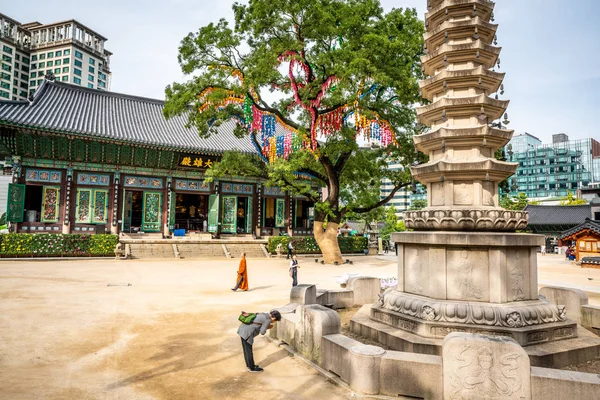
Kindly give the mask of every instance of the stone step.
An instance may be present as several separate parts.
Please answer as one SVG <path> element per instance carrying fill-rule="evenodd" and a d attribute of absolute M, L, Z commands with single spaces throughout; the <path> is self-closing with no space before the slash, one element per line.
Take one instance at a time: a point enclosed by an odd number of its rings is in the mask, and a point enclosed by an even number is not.
<path fill-rule="evenodd" d="M 224 258 L 225 256 L 221 244 L 203 243 L 205 244 L 178 244 L 179 253 L 181 258 L 202 258 L 206 257 L 215 258 Z"/>
<path fill-rule="evenodd" d="M 232 258 L 239 258 L 242 252 L 246 253 L 246 258 L 266 258 L 266 256 L 261 245 L 257 243 L 256 244 L 247 244 L 225 244 Z"/>
<path fill-rule="evenodd" d="M 245 252 L 247 258 L 265 258 L 266 256 L 261 243 L 230 243 L 225 245 L 221 243 L 176 243 L 180 258 L 226 258 L 225 250 L 227 250 L 232 258 L 239 258 L 242 252 Z M 169 242 L 161 243 L 134 243 L 129 245 L 130 249 L 130 257 L 135 259 L 152 258 L 175 258 L 173 243 Z"/>

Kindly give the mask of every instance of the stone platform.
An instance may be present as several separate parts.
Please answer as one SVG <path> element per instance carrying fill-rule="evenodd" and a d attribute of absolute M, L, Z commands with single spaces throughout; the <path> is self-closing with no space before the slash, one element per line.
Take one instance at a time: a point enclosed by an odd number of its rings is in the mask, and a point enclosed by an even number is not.
<path fill-rule="evenodd" d="M 484 232 L 404 232 L 392 234 L 398 248 L 398 284 L 396 289 L 387 290 L 380 298 L 378 306 L 371 309 L 371 319 L 424 337 L 442 339 L 450 332 L 462 332 L 511 337 L 522 346 L 577 337 L 577 327 L 575 322 L 567 320 L 564 305 L 556 305 L 538 298 L 537 273 L 537 248 L 544 240 L 542 236 L 525 234 Z"/>
<path fill-rule="evenodd" d="M 372 305 L 364 305 L 350 321 L 350 331 L 381 344 L 393 350 L 420 354 L 441 355 L 443 339 L 424 337 L 390 325 L 371 319 Z M 560 368 L 571 365 L 587 362 L 600 357 L 600 338 L 580 326 L 573 324 L 577 330 L 579 337 L 550 342 L 540 342 L 523 347 L 529 356 L 532 366 L 551 368 Z M 488 335 L 490 333 L 481 332 Z"/>
<path fill-rule="evenodd" d="M 499 304 L 484 302 L 441 300 L 401 292 L 390 288 L 380 299 L 380 303 L 372 307 L 370 317 L 374 320 L 424 337 L 442 339 L 451 332 L 462 332 L 510 337 L 523 346 L 539 343 L 577 337 L 577 328 L 575 322 L 567 320 L 564 306 L 558 306 L 542 300 L 532 300 Z"/>

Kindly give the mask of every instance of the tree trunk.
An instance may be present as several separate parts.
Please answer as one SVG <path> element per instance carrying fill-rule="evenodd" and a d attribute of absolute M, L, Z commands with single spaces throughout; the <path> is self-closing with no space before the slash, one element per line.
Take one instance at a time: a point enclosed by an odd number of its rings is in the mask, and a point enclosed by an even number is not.
<path fill-rule="evenodd" d="M 324 223 L 321 221 L 314 221 L 314 236 L 321 250 L 325 264 L 332 264 L 336 261 L 341 264 L 343 263 L 341 251 L 337 240 L 339 223 L 329 221 L 325 230 L 323 228 Z"/>

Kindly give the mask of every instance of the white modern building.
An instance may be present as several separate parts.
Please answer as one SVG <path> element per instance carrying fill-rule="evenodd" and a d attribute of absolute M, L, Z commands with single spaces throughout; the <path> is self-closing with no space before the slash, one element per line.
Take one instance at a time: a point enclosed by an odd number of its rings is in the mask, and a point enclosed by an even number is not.
<path fill-rule="evenodd" d="M 400 218 L 402 218 L 404 212 L 408 210 L 411 204 L 411 195 L 410 188 L 404 188 L 397 191 L 392 199 L 385 206 L 386 208 L 392 205 L 395 207 L 396 215 Z M 394 188 L 394 184 L 388 179 L 384 179 L 380 187 L 380 194 L 382 199 L 388 196 Z M 403 169 L 403 166 L 400 164 L 391 164 L 387 167 L 393 171 L 398 171 Z"/>
<path fill-rule="evenodd" d="M 56 80 L 94 89 L 109 90 L 111 81 L 110 60 L 112 53 L 104 48 L 106 38 L 75 20 L 70 20 L 46 24 L 35 22 L 23 24 L 0 13 L 0 52 L 2 58 L 0 62 L 0 99 L 25 100 L 43 82 L 44 76 L 52 74 Z"/>

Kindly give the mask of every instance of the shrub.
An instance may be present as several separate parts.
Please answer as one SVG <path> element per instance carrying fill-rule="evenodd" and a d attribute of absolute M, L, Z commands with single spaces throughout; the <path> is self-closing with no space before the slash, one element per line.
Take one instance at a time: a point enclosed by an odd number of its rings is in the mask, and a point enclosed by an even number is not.
<path fill-rule="evenodd" d="M 291 240 L 295 253 L 300 254 L 320 254 L 321 251 L 314 237 L 311 236 L 305 237 L 274 236 L 269 238 L 268 243 L 268 252 L 275 255 L 277 246 L 280 242 L 282 246 L 282 251 L 285 255 L 287 251 L 287 243 Z M 362 253 L 368 246 L 368 242 L 367 238 L 360 236 L 355 236 L 353 237 L 338 237 L 338 242 L 342 253 Z"/>
<path fill-rule="evenodd" d="M 118 239 L 116 235 L 90 235 L 68 234 L 35 234 L 19 233 L 2 235 L 0 242 L 0 254 L 6 256 L 75 256 L 106 255 L 113 254 L 114 248 Z"/>
<path fill-rule="evenodd" d="M 275 254 L 276 252 L 277 245 L 280 244 L 282 245 L 282 250 L 283 252 L 287 252 L 287 245 L 291 238 L 292 237 L 286 236 L 273 236 L 268 238 L 268 249 L 269 253 Z"/>
<path fill-rule="evenodd" d="M 361 253 L 368 248 L 368 239 L 362 236 L 352 236 L 348 237 L 338 237 L 338 242 L 342 253 Z"/>
<path fill-rule="evenodd" d="M 91 255 L 114 255 L 114 251 L 118 240 L 118 236 L 109 234 L 98 234 L 90 236 L 90 251 Z"/>

